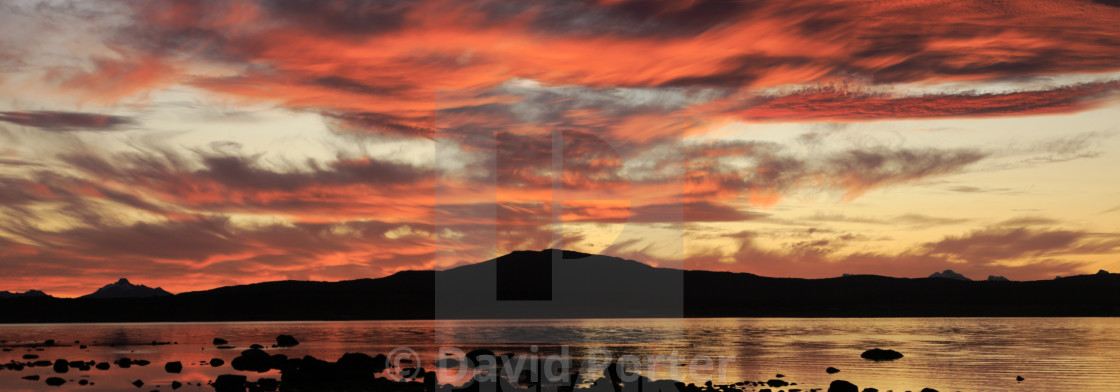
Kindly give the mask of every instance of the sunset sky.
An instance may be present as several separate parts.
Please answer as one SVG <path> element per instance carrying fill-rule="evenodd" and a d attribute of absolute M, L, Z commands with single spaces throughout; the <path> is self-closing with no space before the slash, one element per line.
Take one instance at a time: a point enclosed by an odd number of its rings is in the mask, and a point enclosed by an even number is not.
<path fill-rule="evenodd" d="M 79 296 L 120 278 L 177 292 L 272 280 L 339 280 L 385 276 L 401 270 L 443 268 L 485 260 L 515 249 L 562 248 L 624 257 L 660 266 L 814 278 L 859 273 L 919 278 L 949 268 L 978 280 L 994 274 L 1022 281 L 1120 268 L 1120 3 L 1114 0 L 900 1 L 791 0 L 775 1 L 444 1 L 14 1 L 0 5 L 0 290 L 40 289 L 57 296 Z"/>

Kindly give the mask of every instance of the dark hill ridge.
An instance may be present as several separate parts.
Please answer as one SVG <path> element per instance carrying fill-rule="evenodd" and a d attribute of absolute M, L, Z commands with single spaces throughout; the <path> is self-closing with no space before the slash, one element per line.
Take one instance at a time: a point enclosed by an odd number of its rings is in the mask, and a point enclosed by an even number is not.
<path fill-rule="evenodd" d="M 0 322 L 98 322 L 416 319 L 584 317 L 937 317 L 964 316 L 1120 316 L 1120 275 L 1107 273 L 1028 282 L 996 281 L 965 281 L 941 278 L 908 279 L 868 275 L 855 275 L 826 279 L 772 278 L 743 273 L 668 270 L 613 257 L 547 250 L 536 252 L 515 252 L 492 260 L 443 271 L 406 271 L 382 278 L 333 282 L 279 281 L 227 287 L 168 296 L 135 298 L 63 298 L 41 297 L 0 299 Z"/>

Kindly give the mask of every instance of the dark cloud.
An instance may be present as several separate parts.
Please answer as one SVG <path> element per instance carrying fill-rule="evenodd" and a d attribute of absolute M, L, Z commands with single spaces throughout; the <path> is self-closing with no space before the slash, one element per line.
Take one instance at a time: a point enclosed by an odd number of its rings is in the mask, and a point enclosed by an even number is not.
<path fill-rule="evenodd" d="M 883 147 L 871 147 L 819 154 L 811 156 L 801 156 L 788 152 L 779 144 L 760 142 L 721 142 L 709 144 L 687 146 L 681 155 L 682 161 L 688 163 L 690 186 L 685 189 L 694 196 L 713 196 L 728 192 L 734 195 L 747 193 L 752 202 L 768 205 L 772 204 L 789 193 L 804 189 L 832 189 L 844 191 L 846 199 L 853 199 L 872 189 L 955 173 L 991 155 L 976 149 L 898 149 Z M 726 162 L 727 158 L 734 158 L 735 162 Z M 743 160 L 751 164 L 743 166 Z"/>
<path fill-rule="evenodd" d="M 974 231 L 960 236 L 949 236 L 939 241 L 926 244 L 925 247 L 930 255 L 940 255 L 975 263 L 988 264 L 1004 260 L 1012 260 L 1030 257 L 1049 257 L 1065 254 L 1081 254 L 1097 252 L 1115 252 L 1120 250 L 1120 239 L 1115 236 L 1101 236 L 1082 231 L 1034 229 L 1023 227 L 996 227 Z"/>
<path fill-rule="evenodd" d="M 953 192 L 964 193 L 980 193 L 1003 192 L 1007 192 L 1011 190 L 1008 188 L 990 188 L 970 186 L 955 186 L 947 189 Z"/>
<path fill-rule="evenodd" d="M 818 213 L 805 219 L 812 221 L 851 223 L 857 223 L 883 225 L 901 225 L 913 227 L 929 227 L 949 225 L 965 223 L 971 221 L 971 219 L 941 217 L 937 217 L 919 214 L 906 214 L 888 218 L 878 218 L 856 217 L 834 214 L 836 215 L 822 214 Z"/>
<path fill-rule="evenodd" d="M 111 131 L 120 130 L 136 124 L 136 120 L 130 117 L 76 112 L 42 111 L 30 111 L 16 112 L 10 111 L 8 112 L 0 112 L 0 121 L 25 126 L 33 127 L 48 131 L 59 132 L 84 131 Z"/>
<path fill-rule="evenodd" d="M 1040 226 L 1050 226 L 1059 224 L 1061 222 L 1055 219 L 1039 216 L 1021 216 L 1002 221 L 997 224 L 999 226 L 1017 227 Z"/>
<path fill-rule="evenodd" d="M 890 119 L 956 117 L 978 117 L 1070 113 L 1098 107 L 1120 96 L 1120 81 L 1069 86 L 1044 90 L 981 94 L 969 93 L 935 94 L 915 96 L 899 96 L 852 91 L 841 88 L 827 88 L 759 98 L 731 112 L 742 118 L 759 121 L 862 121 Z"/>
<path fill-rule="evenodd" d="M 738 250 L 729 256 L 714 252 L 697 254 L 684 261 L 688 269 L 724 270 L 753 273 L 768 276 L 812 277 L 817 278 L 837 277 L 845 273 L 911 277 L 924 277 L 933 272 L 949 269 L 968 275 L 982 276 L 995 274 L 1021 280 L 1048 279 L 1054 276 L 1075 274 L 1088 263 L 1080 261 L 1061 260 L 1054 256 L 1084 254 L 1109 249 L 1114 252 L 1120 249 L 1120 244 L 1114 237 L 1104 237 L 1087 232 L 1011 229 L 1000 231 L 978 231 L 960 236 L 948 236 L 942 240 L 895 253 L 883 252 L 839 253 L 834 240 L 826 239 L 799 240 L 782 244 L 781 250 L 770 250 L 757 245 L 758 233 L 746 231 L 726 235 L 740 243 Z M 1010 258 L 1029 257 L 1013 265 L 1002 263 Z M 641 260 L 651 258 L 639 252 L 626 256 Z M 1039 240 L 1036 244 L 1015 242 L 1020 239 Z"/>
<path fill-rule="evenodd" d="M 405 23 L 407 14 L 423 2 L 403 0 L 368 0 L 346 1 L 284 0 L 280 1 L 263 1 L 259 3 L 279 21 L 291 26 L 315 33 L 334 36 L 341 35 L 361 40 L 375 34 L 380 34 L 399 30 Z"/>

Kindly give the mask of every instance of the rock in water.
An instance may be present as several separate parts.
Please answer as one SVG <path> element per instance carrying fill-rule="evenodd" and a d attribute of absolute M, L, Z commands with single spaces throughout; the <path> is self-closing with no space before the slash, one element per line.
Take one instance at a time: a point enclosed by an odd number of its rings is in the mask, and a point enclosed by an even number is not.
<path fill-rule="evenodd" d="M 165 370 L 169 373 L 179 373 L 182 371 L 183 367 L 180 361 L 175 361 L 173 362 L 169 362 L 165 364 Z"/>
<path fill-rule="evenodd" d="M 59 359 L 54 362 L 53 366 L 53 370 L 57 373 L 67 373 L 69 369 L 69 362 L 63 359 Z"/>
<path fill-rule="evenodd" d="M 860 392 L 857 386 L 847 381 L 843 380 L 834 380 L 830 385 L 827 392 Z"/>
<path fill-rule="evenodd" d="M 358 375 L 371 375 L 383 371 L 387 366 L 387 358 L 383 355 L 379 355 L 374 357 L 361 353 L 346 353 L 336 361 L 338 368 L 347 374 Z"/>
<path fill-rule="evenodd" d="M 270 355 L 259 349 L 244 350 L 239 357 L 235 358 L 231 361 L 231 365 L 235 370 L 248 371 L 255 371 L 261 373 L 267 372 L 271 369 L 270 362 Z"/>
<path fill-rule="evenodd" d="M 58 377 L 50 377 L 45 380 L 45 383 L 50 386 L 60 386 L 66 383 L 66 380 L 63 379 Z"/>
<path fill-rule="evenodd" d="M 839 372 L 840 370 L 834 367 L 829 367 L 826 369 L 826 373 L 830 374 L 834 374 Z"/>
<path fill-rule="evenodd" d="M 491 351 L 486 349 L 477 349 L 469 352 L 465 355 L 469 367 L 478 367 L 483 364 L 482 361 L 487 361 L 487 364 L 496 365 L 497 361 L 495 354 Z"/>
<path fill-rule="evenodd" d="M 212 386 L 216 392 L 244 392 L 246 387 L 247 377 L 243 375 L 238 375 L 224 374 L 226 375 L 221 375 L 213 382 Z"/>
<path fill-rule="evenodd" d="M 224 365 L 224 361 L 220 358 L 212 358 L 209 362 L 210 366 L 213 367 L 219 367 L 223 365 Z"/>
<path fill-rule="evenodd" d="M 902 353 L 892 350 L 885 350 L 877 348 L 867 350 L 861 354 L 861 358 L 876 361 L 887 361 L 899 359 L 903 357 Z"/>
<path fill-rule="evenodd" d="M 278 347 L 290 347 L 298 345 L 300 343 L 293 336 L 289 335 L 285 335 L 281 334 L 283 335 L 278 335 L 276 339 Z"/>

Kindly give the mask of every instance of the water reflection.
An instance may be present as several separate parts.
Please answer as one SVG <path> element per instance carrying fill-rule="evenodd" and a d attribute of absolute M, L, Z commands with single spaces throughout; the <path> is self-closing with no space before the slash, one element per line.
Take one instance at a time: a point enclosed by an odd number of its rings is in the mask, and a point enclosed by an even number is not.
<path fill-rule="evenodd" d="M 806 389 L 825 387 L 837 377 L 880 390 L 920 390 L 925 387 L 954 391 L 1000 391 L 1066 384 L 1071 374 L 1077 376 L 1078 391 L 1120 391 L 1116 366 L 1120 359 L 1120 319 L 1054 318 L 1039 319 L 961 318 L 956 319 L 819 319 L 515 320 L 246 323 L 15 325 L 0 326 L 0 338 L 11 351 L 0 352 L 0 362 L 25 362 L 23 355 L 34 354 L 45 360 L 115 361 L 124 358 L 151 360 L 151 365 L 83 371 L 73 369 L 61 376 L 71 382 L 59 387 L 48 387 L 44 382 L 21 380 L 29 375 L 56 376 L 49 366 L 0 371 L 0 384 L 7 390 L 64 390 L 107 391 L 133 389 L 132 381 L 143 380 L 145 390 L 167 388 L 173 380 L 188 384 L 178 390 L 211 390 L 205 384 L 220 374 L 237 373 L 227 364 L 253 342 L 270 346 L 278 333 L 293 334 L 303 343 L 296 347 L 267 349 L 293 358 L 309 355 L 333 361 L 346 352 L 387 353 L 402 345 L 415 350 L 422 365 L 430 368 L 454 348 L 465 352 L 484 347 L 498 353 L 552 355 L 566 352 L 576 364 L 592 360 L 606 351 L 612 356 L 634 355 L 649 361 L 642 364 L 643 374 L 653 378 L 674 378 L 699 384 L 711 379 L 717 383 L 770 379 L 780 372 Z M 872 347 L 892 348 L 906 354 L 900 361 L 875 363 L 860 359 L 859 352 Z M 705 355 L 713 360 L 728 359 L 726 370 L 700 372 L 704 379 L 687 380 L 690 367 L 707 365 L 688 361 Z M 184 369 L 179 375 L 165 372 L 162 366 L 169 361 L 182 361 Z M 217 336 L 228 340 L 235 349 L 218 349 L 211 341 Z M 28 347 L 48 339 L 56 339 L 57 347 Z M 221 358 L 227 365 L 212 368 L 210 359 Z M 829 375 L 824 370 L 832 365 L 842 372 Z M 77 381 L 86 379 L 94 384 L 80 387 Z M 1019 374 L 1027 379 L 1022 385 L 1014 380 Z"/>

